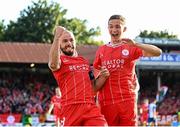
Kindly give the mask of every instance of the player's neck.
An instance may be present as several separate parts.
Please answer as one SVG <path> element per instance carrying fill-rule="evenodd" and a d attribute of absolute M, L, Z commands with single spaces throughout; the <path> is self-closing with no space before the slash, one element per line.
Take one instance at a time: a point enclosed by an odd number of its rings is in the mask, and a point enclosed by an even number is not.
<path fill-rule="evenodd" d="M 76 50 L 75 50 L 73 54 L 73 57 L 78 57 L 78 54 Z"/>
<path fill-rule="evenodd" d="M 116 41 L 111 41 L 109 44 L 112 46 L 117 46 L 123 44 L 121 43 L 123 42 L 119 41 L 114 42 Z"/>
<path fill-rule="evenodd" d="M 113 45 L 117 45 L 122 44 L 121 39 L 122 38 L 118 38 L 114 39 L 116 38 L 111 38 L 111 44 Z"/>

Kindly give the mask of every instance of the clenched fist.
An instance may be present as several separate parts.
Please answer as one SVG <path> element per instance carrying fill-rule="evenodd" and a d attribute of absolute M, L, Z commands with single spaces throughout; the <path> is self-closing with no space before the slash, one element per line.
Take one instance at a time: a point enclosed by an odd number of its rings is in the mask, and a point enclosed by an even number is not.
<path fill-rule="evenodd" d="M 59 39 L 62 35 L 65 30 L 66 32 L 66 29 L 65 28 L 61 26 L 57 26 L 55 30 L 55 34 L 54 41 L 58 41 Z"/>
<path fill-rule="evenodd" d="M 104 66 L 102 66 L 100 72 L 100 76 L 104 76 L 102 77 L 107 78 L 110 76 L 109 70 Z"/>

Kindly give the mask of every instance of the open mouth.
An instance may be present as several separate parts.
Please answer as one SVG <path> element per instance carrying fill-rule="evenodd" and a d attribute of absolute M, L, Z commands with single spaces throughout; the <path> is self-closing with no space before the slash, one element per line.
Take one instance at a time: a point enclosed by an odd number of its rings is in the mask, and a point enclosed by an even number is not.
<path fill-rule="evenodd" d="M 65 49 L 68 50 L 73 50 L 74 48 L 74 46 L 66 46 Z"/>
<path fill-rule="evenodd" d="M 117 37 L 119 35 L 117 34 L 110 34 L 114 37 Z"/>
<path fill-rule="evenodd" d="M 72 47 L 68 47 L 65 49 L 70 50 L 72 49 Z"/>

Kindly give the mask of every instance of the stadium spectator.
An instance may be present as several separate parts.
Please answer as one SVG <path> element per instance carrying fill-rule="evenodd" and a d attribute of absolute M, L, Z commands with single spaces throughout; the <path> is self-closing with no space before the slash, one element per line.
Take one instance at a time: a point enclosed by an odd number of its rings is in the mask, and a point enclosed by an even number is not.
<path fill-rule="evenodd" d="M 98 74 L 100 67 L 105 66 L 110 72 L 110 76 L 103 87 L 99 93 L 99 100 L 101 107 L 102 114 L 104 114 L 109 126 L 117 126 L 133 125 L 131 126 L 137 125 L 137 95 L 138 87 L 137 78 L 135 72 L 135 64 L 137 59 L 142 56 L 150 57 L 155 56 L 159 56 L 162 51 L 158 47 L 151 45 L 138 43 L 131 39 L 127 38 L 123 38 L 123 34 L 126 30 L 125 19 L 122 15 L 112 15 L 108 22 L 108 27 L 109 33 L 111 37 L 111 41 L 109 43 L 102 46 L 97 50 L 94 65 L 95 70 Z"/>
<path fill-rule="evenodd" d="M 149 105 L 149 112 L 148 121 L 148 125 L 153 126 L 157 126 L 157 113 L 156 108 L 157 108 L 156 104 L 157 100 L 155 98 Z"/>
<path fill-rule="evenodd" d="M 47 115 L 51 114 L 51 113 L 53 109 L 53 113 L 55 117 L 56 125 L 59 127 L 60 125 L 61 116 L 60 118 L 61 108 L 61 92 L 58 86 L 55 90 L 55 94 L 51 99 L 51 101 L 48 112 L 47 111 Z"/>
<path fill-rule="evenodd" d="M 22 75 L 21 72 L 17 71 L 9 71 L 8 73 L 3 71 L 1 71 L 0 76 L 0 113 L 3 114 L 15 113 L 32 114 L 43 114 L 46 112 L 47 112 L 49 105 L 50 97 L 54 94 L 52 89 L 49 88 L 50 84 L 50 80 L 47 80 L 45 83 L 42 79 L 41 81 L 41 76 L 44 77 L 48 77 L 43 75 L 39 76 L 32 76 L 31 72 L 26 72 L 26 73 Z M 36 85 L 37 83 L 42 84 L 43 84 L 43 88 L 42 86 L 37 92 Z M 51 87 L 53 88 L 54 86 L 52 85 Z M 33 79 L 32 81 L 32 77 L 34 77 Z M 13 77 L 11 76 L 14 75 Z"/>
<path fill-rule="evenodd" d="M 100 110 L 96 105 L 94 101 L 93 90 L 97 90 L 102 86 L 109 75 L 109 73 L 107 69 L 102 67 L 102 69 L 101 73 L 98 78 L 95 82 L 95 84 L 91 84 L 91 82 L 90 78 L 93 79 L 92 73 L 88 72 L 90 71 L 90 67 L 88 61 L 82 57 L 77 55 L 76 49 L 76 45 L 75 41 L 74 36 L 71 32 L 67 31 L 65 28 L 58 26 L 55 33 L 54 41 L 50 50 L 49 57 L 49 66 L 53 73 L 55 78 L 56 79 L 61 90 L 62 95 L 61 102 L 62 107 L 61 114 L 61 118 L 65 118 L 64 125 L 67 126 L 73 125 L 74 126 L 90 126 L 95 125 L 102 126 L 107 125 L 106 121 L 104 117 L 100 112 Z"/>
<path fill-rule="evenodd" d="M 140 117 L 141 125 L 146 126 L 148 121 L 148 113 L 149 109 L 148 111 L 149 104 L 149 100 L 148 99 L 144 99 L 143 103 L 141 104 L 140 111 Z"/>

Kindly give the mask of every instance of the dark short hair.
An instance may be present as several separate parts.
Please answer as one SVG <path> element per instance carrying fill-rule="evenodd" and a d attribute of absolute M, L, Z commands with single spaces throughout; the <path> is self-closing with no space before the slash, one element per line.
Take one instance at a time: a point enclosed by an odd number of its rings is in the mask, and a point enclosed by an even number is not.
<path fill-rule="evenodd" d="M 119 19 L 122 23 L 123 24 L 127 23 L 126 22 L 125 16 L 124 18 L 122 15 L 113 15 L 109 18 L 108 22 L 109 24 L 109 21 L 115 19 Z"/>

